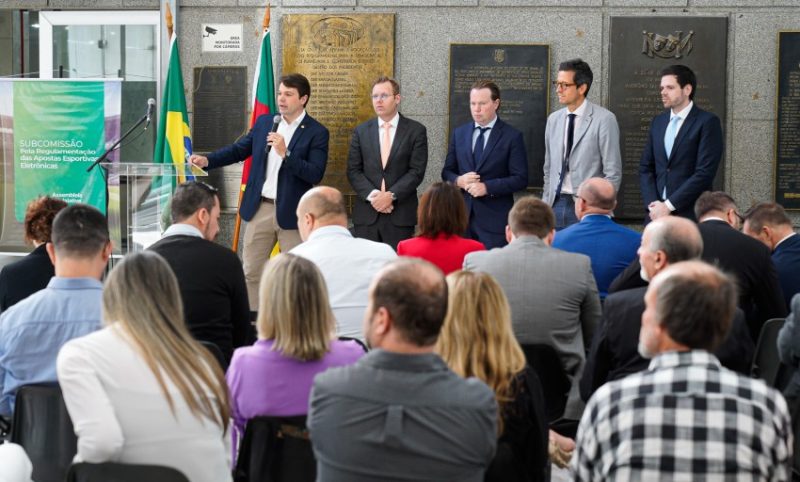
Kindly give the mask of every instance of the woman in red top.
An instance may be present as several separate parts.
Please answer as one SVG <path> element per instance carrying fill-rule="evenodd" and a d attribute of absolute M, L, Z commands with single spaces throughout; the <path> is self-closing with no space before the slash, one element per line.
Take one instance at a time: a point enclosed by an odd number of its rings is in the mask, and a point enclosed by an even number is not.
<path fill-rule="evenodd" d="M 398 255 L 425 259 L 439 267 L 446 275 L 462 268 L 464 257 L 471 252 L 485 250 L 485 246 L 478 241 L 461 237 L 466 230 L 468 223 L 465 205 L 459 188 L 449 182 L 435 182 L 425 192 L 420 201 L 417 214 L 419 231 L 417 237 L 399 242 L 397 250 Z"/>

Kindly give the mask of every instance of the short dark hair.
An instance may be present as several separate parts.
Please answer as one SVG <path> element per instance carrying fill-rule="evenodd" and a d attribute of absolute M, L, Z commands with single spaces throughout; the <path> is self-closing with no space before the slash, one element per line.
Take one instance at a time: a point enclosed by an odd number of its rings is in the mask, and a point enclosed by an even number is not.
<path fill-rule="evenodd" d="M 217 194 L 217 189 L 203 182 L 195 181 L 187 181 L 177 187 L 171 201 L 171 213 L 173 222 L 178 223 L 190 217 L 201 208 L 205 208 L 210 213 L 216 204 Z"/>
<path fill-rule="evenodd" d="M 286 88 L 293 88 L 298 91 L 299 99 L 307 95 L 307 99 L 304 105 L 305 107 L 310 99 L 311 89 L 310 84 L 307 78 L 301 74 L 297 73 L 292 73 L 282 76 L 279 80 L 279 84 L 283 84 Z"/>
<path fill-rule="evenodd" d="M 752 207 L 745 213 L 744 218 L 747 223 L 750 230 L 756 232 L 760 232 L 765 225 L 770 226 L 787 225 L 792 226 L 792 222 L 786 213 L 784 208 L 779 204 L 771 202 L 761 202 Z"/>
<path fill-rule="evenodd" d="M 437 341 L 447 311 L 448 293 L 444 275 L 437 267 L 424 260 L 412 258 L 398 258 L 381 271 L 373 287 L 370 301 L 374 311 L 383 306 L 390 314 L 394 326 L 406 341 L 417 346 L 431 346 Z"/>
<path fill-rule="evenodd" d="M 540 199 L 534 196 L 524 196 L 515 203 L 509 213 L 508 218 L 508 224 L 512 232 L 515 236 L 528 235 L 534 235 L 540 238 L 544 238 L 554 229 L 555 223 L 554 213 L 549 205 Z"/>
<path fill-rule="evenodd" d="M 716 267 L 701 261 L 688 261 L 671 265 L 657 276 L 656 290 L 656 318 L 673 340 L 692 349 L 715 350 L 728 334 L 736 310 L 737 292 L 734 280 Z"/>
<path fill-rule="evenodd" d="M 448 182 L 439 181 L 430 185 L 421 197 L 417 212 L 418 222 L 418 235 L 427 238 L 434 238 L 441 234 L 448 235 L 461 235 L 466 231 L 468 222 L 464 200 L 459 188 Z"/>
<path fill-rule="evenodd" d="M 24 226 L 24 237 L 27 242 L 33 242 L 46 243 L 51 241 L 51 234 L 53 221 L 58 212 L 67 207 L 67 203 L 63 200 L 48 196 L 40 196 L 28 203 L 25 214 L 23 226 Z"/>
<path fill-rule="evenodd" d="M 558 71 L 574 72 L 574 79 L 573 81 L 576 85 L 576 89 L 582 85 L 586 85 L 587 87 L 584 97 L 587 97 L 593 81 L 593 73 L 588 63 L 579 58 L 563 61 L 559 64 Z"/>
<path fill-rule="evenodd" d="M 52 228 L 52 242 L 57 255 L 72 258 L 91 258 L 103 250 L 110 240 L 107 220 L 105 216 L 94 207 L 84 204 L 74 204 L 63 209 L 55 217 Z"/>
<path fill-rule="evenodd" d="M 728 194 L 722 191 L 706 191 L 699 196 L 694 206 L 694 210 L 696 219 L 699 220 L 708 213 L 714 211 L 721 211 L 725 212 L 732 208 L 737 209 L 734 199 Z"/>
<path fill-rule="evenodd" d="M 697 86 L 696 74 L 689 67 L 680 64 L 666 66 L 660 72 L 661 77 L 669 75 L 675 76 L 680 87 L 682 88 L 690 84 L 692 88 L 689 96 L 690 100 L 693 100 Z"/>
<path fill-rule="evenodd" d="M 394 79 L 387 76 L 379 76 L 372 84 L 372 88 L 379 84 L 386 83 L 390 83 L 392 87 L 392 91 L 394 95 L 400 94 L 400 87 L 398 82 Z"/>
<path fill-rule="evenodd" d="M 496 100 L 500 99 L 500 90 L 498 86 L 495 82 L 488 80 L 479 80 L 473 83 L 470 90 L 474 90 L 489 89 L 491 94 L 491 100 L 495 101 Z"/>

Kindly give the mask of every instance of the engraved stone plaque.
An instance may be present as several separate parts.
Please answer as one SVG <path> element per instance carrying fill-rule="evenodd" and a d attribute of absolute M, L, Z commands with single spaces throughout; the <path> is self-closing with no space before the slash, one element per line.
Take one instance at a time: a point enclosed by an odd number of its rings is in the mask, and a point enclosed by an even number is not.
<path fill-rule="evenodd" d="M 472 120 L 469 104 L 469 97 L 472 84 L 479 80 L 493 80 L 501 91 L 501 102 L 498 116 L 522 132 L 527 151 L 529 170 L 529 186 L 541 187 L 543 183 L 544 137 L 548 109 L 549 45 L 529 44 L 450 44 L 449 96 L 449 123 L 448 142 L 455 128 Z"/>
<path fill-rule="evenodd" d="M 685 64 L 695 72 L 698 84 L 694 101 L 698 106 L 719 116 L 724 130 L 726 125 L 727 17 L 682 17 L 611 17 L 609 60 L 609 109 L 616 115 L 621 134 L 620 147 L 623 164 L 623 176 L 615 215 L 622 220 L 641 221 L 647 213 L 641 195 L 638 170 L 641 155 L 646 143 L 652 118 L 664 110 L 659 91 L 661 69 L 671 64 Z M 720 189 L 724 178 L 724 157 L 720 164 L 715 182 L 715 188 Z"/>
<path fill-rule="evenodd" d="M 370 95 L 373 81 L 383 75 L 392 77 L 394 73 L 394 14 L 360 14 L 342 15 L 320 14 L 291 14 L 282 16 L 283 73 L 297 72 L 307 76 L 311 85 L 311 94 L 307 109 L 308 113 L 327 127 L 330 133 L 329 156 L 325 176 L 321 183 L 335 187 L 343 192 L 353 194 L 346 176 L 347 157 L 352 133 L 356 126 L 374 116 Z"/>
<path fill-rule="evenodd" d="M 193 150 L 197 152 L 210 152 L 227 145 L 247 132 L 247 120 L 245 114 L 247 107 L 246 79 L 247 67 L 214 67 L 206 66 L 194 68 L 193 109 L 193 124 L 192 134 Z"/>
<path fill-rule="evenodd" d="M 777 112 L 776 127 L 776 153 L 774 186 L 775 192 L 775 201 L 788 210 L 800 210 L 800 31 L 783 31 L 779 33 L 778 58 Z"/>

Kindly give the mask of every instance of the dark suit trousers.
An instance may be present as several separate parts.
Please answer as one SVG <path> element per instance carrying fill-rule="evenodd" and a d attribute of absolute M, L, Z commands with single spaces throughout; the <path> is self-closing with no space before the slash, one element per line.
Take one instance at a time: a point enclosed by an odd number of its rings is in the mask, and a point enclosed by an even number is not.
<path fill-rule="evenodd" d="M 368 225 L 354 225 L 354 235 L 357 237 L 367 239 L 378 242 L 382 242 L 391 246 L 396 252 L 398 243 L 403 240 L 413 237 L 414 233 L 414 226 L 398 226 L 394 225 L 391 219 L 391 214 L 387 214 L 379 213 L 375 223 Z"/>

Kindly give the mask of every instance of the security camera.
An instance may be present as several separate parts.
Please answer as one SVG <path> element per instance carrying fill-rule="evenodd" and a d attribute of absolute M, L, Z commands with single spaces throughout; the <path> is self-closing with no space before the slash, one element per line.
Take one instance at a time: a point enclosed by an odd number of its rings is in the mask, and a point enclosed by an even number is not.
<path fill-rule="evenodd" d="M 213 35 L 217 33 L 217 29 L 213 28 L 209 26 L 206 26 L 205 29 L 206 35 L 203 35 L 203 37 L 208 37 L 209 35 Z"/>

